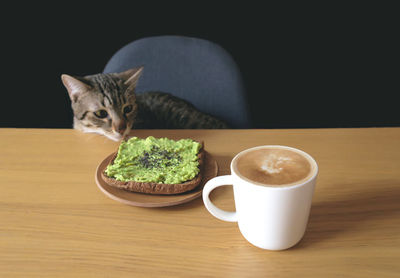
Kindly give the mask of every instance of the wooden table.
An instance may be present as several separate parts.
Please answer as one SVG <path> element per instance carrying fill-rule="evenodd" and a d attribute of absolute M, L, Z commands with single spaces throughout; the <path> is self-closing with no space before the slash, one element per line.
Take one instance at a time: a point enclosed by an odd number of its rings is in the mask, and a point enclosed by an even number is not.
<path fill-rule="evenodd" d="M 0 129 L 0 277 L 66 277 L 100 276 L 113 277 L 280 277 L 400 277 L 400 128 L 367 128 L 363 129 L 247 130 L 138 130 L 133 133 L 140 137 L 148 136 L 177 138 L 188 137 L 204 140 L 207 149 L 216 159 L 220 168 L 219 174 L 229 174 L 229 161 L 237 152 L 256 145 L 271 144 L 289 145 L 309 152 L 318 161 L 320 171 L 306 234 L 298 245 L 285 251 L 266 251 L 250 245 L 241 235 L 236 224 L 220 221 L 209 214 L 203 205 L 201 197 L 189 203 L 167 208 L 144 208 L 125 205 L 108 198 L 96 186 L 94 176 L 96 167 L 107 155 L 116 150 L 118 143 L 94 134 L 84 134 L 74 130 L 60 129 Z M 231 187 L 227 186 L 213 192 L 213 200 L 223 209 L 234 210 Z"/>

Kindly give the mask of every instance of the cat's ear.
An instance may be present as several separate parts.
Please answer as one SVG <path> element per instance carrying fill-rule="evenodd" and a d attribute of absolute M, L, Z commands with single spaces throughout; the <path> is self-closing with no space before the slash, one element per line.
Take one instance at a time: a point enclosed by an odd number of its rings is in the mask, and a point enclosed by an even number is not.
<path fill-rule="evenodd" d="M 78 96 L 89 90 L 91 87 L 87 84 L 83 82 L 76 78 L 66 74 L 62 74 L 61 77 L 62 81 L 68 92 L 70 97 L 71 101 L 76 102 Z"/>
<path fill-rule="evenodd" d="M 125 80 L 124 84 L 128 86 L 128 90 L 134 89 L 135 88 L 140 76 L 141 76 L 142 72 L 144 67 L 142 65 L 141 67 L 133 68 L 123 72 L 116 74 L 120 77 Z"/>

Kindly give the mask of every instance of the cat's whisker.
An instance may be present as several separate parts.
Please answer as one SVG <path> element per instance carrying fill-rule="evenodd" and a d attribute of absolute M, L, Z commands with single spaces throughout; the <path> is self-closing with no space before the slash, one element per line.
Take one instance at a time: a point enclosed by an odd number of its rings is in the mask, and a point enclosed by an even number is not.
<path fill-rule="evenodd" d="M 90 141 L 91 140 L 95 137 L 99 135 L 98 134 L 92 133 L 88 133 L 88 136 L 86 137 L 86 141 Z"/>
<path fill-rule="evenodd" d="M 102 136 L 102 141 L 103 145 L 109 143 L 111 139 L 105 136 Z M 113 139 L 112 141 L 114 141 Z"/>

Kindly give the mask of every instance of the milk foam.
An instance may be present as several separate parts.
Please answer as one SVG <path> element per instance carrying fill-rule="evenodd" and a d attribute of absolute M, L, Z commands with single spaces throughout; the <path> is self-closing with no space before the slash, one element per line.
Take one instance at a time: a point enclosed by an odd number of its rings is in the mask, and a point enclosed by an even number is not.
<path fill-rule="evenodd" d="M 309 159 L 299 152 L 286 148 L 272 147 L 270 148 L 256 148 L 245 152 L 236 159 L 235 166 L 239 174 L 252 181 L 268 186 L 284 186 L 297 183 L 310 177 L 313 171 Z"/>
<path fill-rule="evenodd" d="M 261 166 L 261 169 L 269 174 L 274 174 L 282 172 L 284 170 L 283 167 L 282 167 L 285 162 L 292 161 L 293 159 L 289 157 L 283 156 L 278 156 L 274 154 L 271 154 L 267 156 Z"/>

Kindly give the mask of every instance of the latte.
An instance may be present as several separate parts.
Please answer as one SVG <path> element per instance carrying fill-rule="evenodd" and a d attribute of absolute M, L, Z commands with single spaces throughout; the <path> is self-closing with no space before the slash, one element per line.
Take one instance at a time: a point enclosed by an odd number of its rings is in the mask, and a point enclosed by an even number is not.
<path fill-rule="evenodd" d="M 300 183 L 310 178 L 315 170 L 307 155 L 290 148 L 278 146 L 271 146 L 267 147 L 261 147 L 250 149 L 238 155 L 233 165 L 239 175 L 254 182 L 267 186 L 278 187 L 292 185 Z"/>

